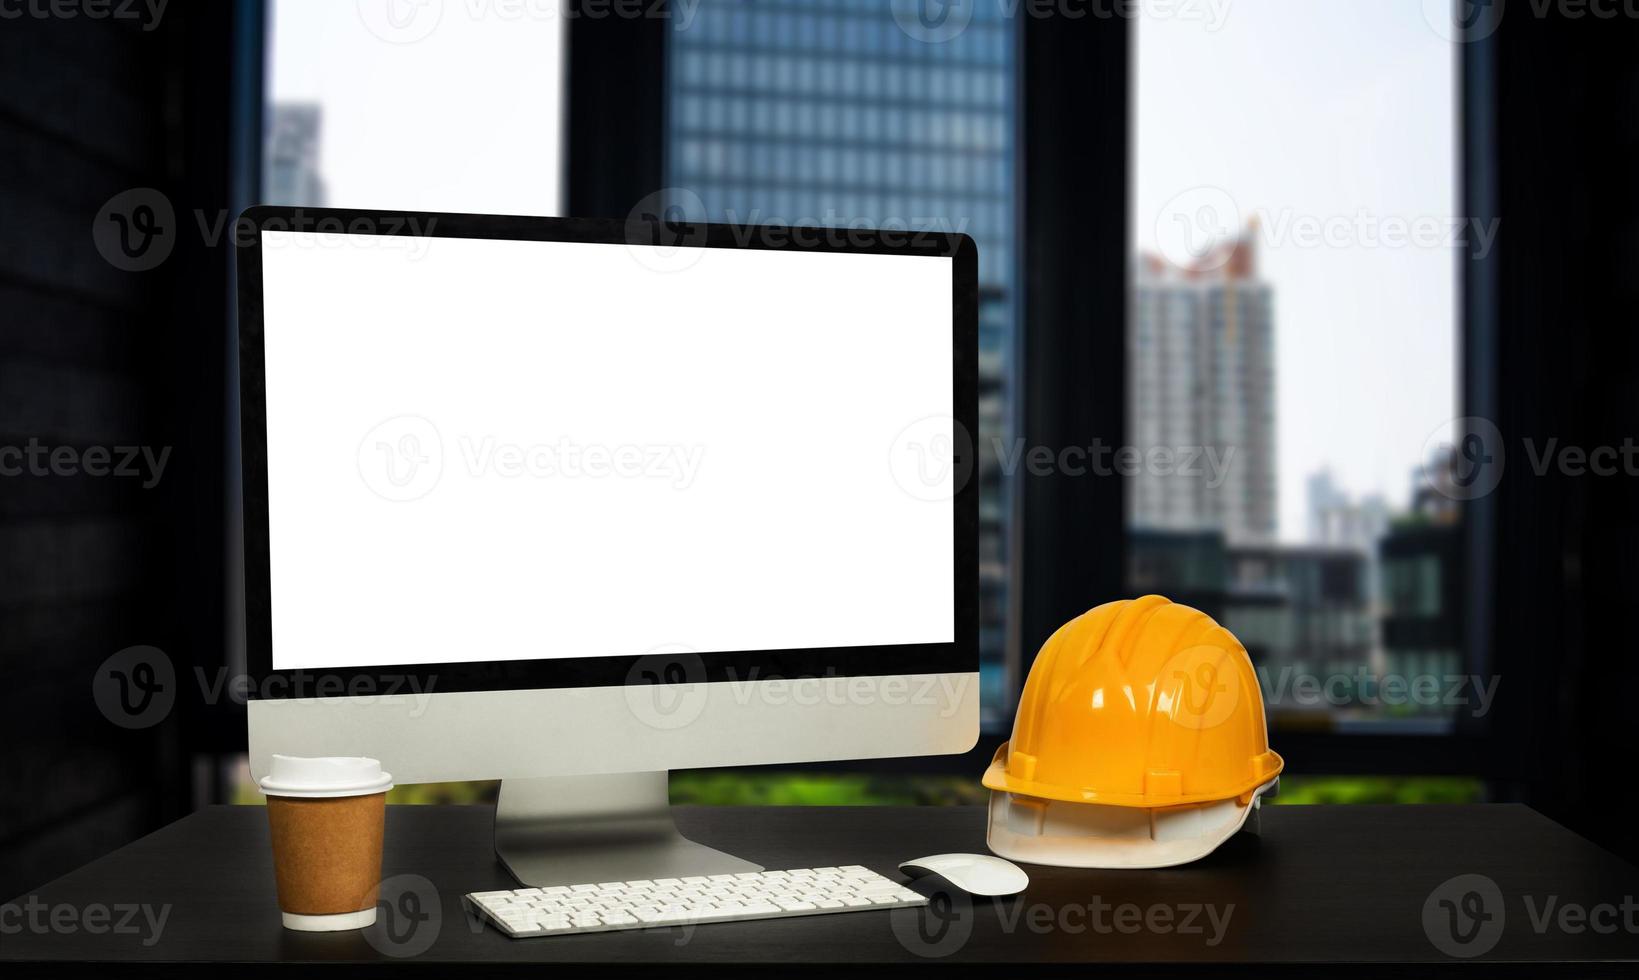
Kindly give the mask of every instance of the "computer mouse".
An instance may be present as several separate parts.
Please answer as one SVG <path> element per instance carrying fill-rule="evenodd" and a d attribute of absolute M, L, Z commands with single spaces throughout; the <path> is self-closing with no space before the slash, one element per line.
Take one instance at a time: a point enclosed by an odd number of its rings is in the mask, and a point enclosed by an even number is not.
<path fill-rule="evenodd" d="M 987 854 L 948 853 L 928 856 L 900 863 L 899 869 L 914 879 L 932 875 L 942 877 L 956 887 L 969 894 L 987 896 L 1007 896 L 1023 891 L 1029 885 L 1029 879 L 1025 872 L 1007 860 Z"/>

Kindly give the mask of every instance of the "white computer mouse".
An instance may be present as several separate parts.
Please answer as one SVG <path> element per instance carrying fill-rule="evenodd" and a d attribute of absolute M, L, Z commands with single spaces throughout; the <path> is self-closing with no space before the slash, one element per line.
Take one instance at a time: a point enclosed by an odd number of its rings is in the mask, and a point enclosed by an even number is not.
<path fill-rule="evenodd" d="M 943 878 L 956 887 L 969 894 L 987 896 L 1007 896 L 1023 891 L 1029 885 L 1029 879 L 1025 872 L 1007 860 L 987 854 L 948 853 L 928 856 L 900 863 L 899 869 L 913 879 L 933 875 Z"/>

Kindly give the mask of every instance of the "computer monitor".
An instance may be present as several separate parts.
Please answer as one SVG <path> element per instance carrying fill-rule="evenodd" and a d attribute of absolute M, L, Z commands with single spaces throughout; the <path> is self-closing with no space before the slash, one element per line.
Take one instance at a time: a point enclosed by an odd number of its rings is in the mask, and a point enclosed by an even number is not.
<path fill-rule="evenodd" d="M 752 870 L 754 865 L 680 838 L 670 820 L 665 775 L 671 769 L 953 753 L 971 749 L 978 733 L 976 415 L 976 253 L 970 238 L 951 234 L 260 207 L 245 212 L 238 244 L 250 766 L 259 778 L 274 754 L 376 756 L 400 783 L 501 779 L 496 851 L 522 882 L 540 884 Z"/>

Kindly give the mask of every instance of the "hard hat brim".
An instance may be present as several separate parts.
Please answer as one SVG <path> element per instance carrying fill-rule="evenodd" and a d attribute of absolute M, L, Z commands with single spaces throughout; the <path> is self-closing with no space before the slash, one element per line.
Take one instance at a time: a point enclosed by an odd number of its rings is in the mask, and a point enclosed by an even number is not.
<path fill-rule="evenodd" d="M 1112 869 L 1138 869 L 1170 867 L 1194 862 L 1209 855 L 1245 827 L 1259 805 L 1259 797 L 1274 786 L 1274 780 L 1254 789 L 1248 799 L 1225 799 L 1206 804 L 1138 809 L 1058 801 L 1034 800 L 1003 791 L 994 791 L 988 811 L 987 844 L 994 854 L 1011 860 L 1048 866 Z M 1107 818 L 1124 812 L 1132 816 L 1112 822 Z M 1070 812 L 1049 816 L 1057 807 Z M 1099 824 L 1116 825 L 1101 833 Z"/>
<path fill-rule="evenodd" d="M 1068 787 L 1020 778 L 1010 773 L 1007 766 L 1011 742 L 1004 742 L 998 749 L 982 779 L 982 785 L 992 790 L 1063 802 L 1149 808 L 1211 802 L 1245 796 L 1277 777 L 1284 767 L 1284 760 L 1271 749 L 1254 758 L 1247 777 L 1240 781 L 1198 792 L 1175 794 L 1139 794 L 1108 792 L 1092 787 Z"/>

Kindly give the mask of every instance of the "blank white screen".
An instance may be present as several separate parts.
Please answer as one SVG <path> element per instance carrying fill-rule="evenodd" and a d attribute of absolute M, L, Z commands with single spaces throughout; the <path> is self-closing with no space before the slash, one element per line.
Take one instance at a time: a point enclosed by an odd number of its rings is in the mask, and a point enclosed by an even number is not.
<path fill-rule="evenodd" d="M 909 489 L 889 459 L 950 435 L 952 407 L 952 260 L 944 258 L 708 248 L 652 263 L 646 250 L 614 245 L 263 232 L 263 261 L 272 652 L 274 669 L 625 655 L 683 649 L 703 652 L 948 642 L 954 639 L 954 541 L 948 470 L 918 470 L 922 483 Z"/>

